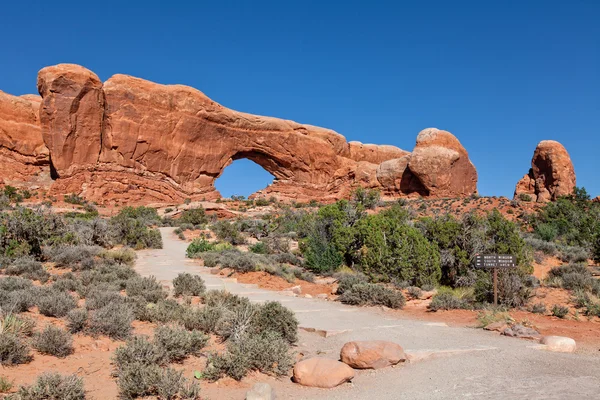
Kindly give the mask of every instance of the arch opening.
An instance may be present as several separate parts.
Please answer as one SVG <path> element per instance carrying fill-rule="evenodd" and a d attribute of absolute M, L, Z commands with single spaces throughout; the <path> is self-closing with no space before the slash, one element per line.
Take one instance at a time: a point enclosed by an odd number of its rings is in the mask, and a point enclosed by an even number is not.
<path fill-rule="evenodd" d="M 222 197 L 229 198 L 233 196 L 243 196 L 246 198 L 258 191 L 263 189 L 273 183 L 275 176 L 273 175 L 256 162 L 248 158 L 235 157 L 230 165 L 225 167 L 222 174 L 215 180 L 214 186 L 220 192 Z"/>

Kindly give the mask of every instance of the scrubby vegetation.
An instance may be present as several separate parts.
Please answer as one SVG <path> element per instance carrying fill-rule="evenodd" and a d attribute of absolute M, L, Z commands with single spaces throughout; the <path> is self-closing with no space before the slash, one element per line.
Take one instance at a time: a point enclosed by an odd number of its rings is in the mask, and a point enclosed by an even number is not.
<path fill-rule="evenodd" d="M 15 400 L 38 400 L 42 399 L 49 400 L 83 400 L 86 398 L 83 380 L 75 375 L 64 376 L 57 373 L 45 373 L 38 377 L 35 383 L 30 386 L 21 386 L 16 394 L 10 396 L 6 399 Z"/>

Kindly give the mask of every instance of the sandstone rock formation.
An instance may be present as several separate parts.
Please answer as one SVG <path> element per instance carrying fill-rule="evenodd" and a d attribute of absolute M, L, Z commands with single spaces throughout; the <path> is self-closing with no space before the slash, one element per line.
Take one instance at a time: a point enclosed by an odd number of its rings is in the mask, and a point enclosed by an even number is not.
<path fill-rule="evenodd" d="M 394 365 L 406 360 L 406 356 L 402 347 L 396 343 L 384 341 L 353 341 L 345 344 L 342 348 L 340 354 L 340 360 L 353 368 L 360 369 L 379 369 Z"/>
<path fill-rule="evenodd" d="M 49 168 L 49 153 L 44 143 L 40 132 L 39 113 L 41 98 L 35 95 L 13 96 L 0 91 L 0 183 L 19 186 L 23 184 L 36 185 L 43 184 L 44 178 L 47 178 Z M 48 183 L 49 179 L 44 179 Z"/>
<path fill-rule="evenodd" d="M 475 194 L 477 174 L 460 142 L 450 133 L 431 128 L 420 133 L 413 154 L 393 146 L 347 142 L 343 136 L 331 130 L 279 119 L 252 115 L 230 110 L 216 103 L 196 89 L 180 85 L 162 85 L 125 75 L 115 75 L 103 83 L 94 73 L 79 65 L 61 64 L 42 69 L 38 75 L 38 90 L 42 97 L 38 120 L 35 113 L 39 103 L 30 99 L 0 98 L 0 128 L 8 124 L 11 128 L 0 130 L 0 154 L 13 159 L 21 157 L 18 165 L 49 165 L 53 180 L 51 195 L 75 193 L 93 201 L 104 202 L 122 201 L 129 204 L 178 203 L 187 198 L 196 200 L 220 198 L 213 184 L 231 162 L 243 158 L 253 160 L 274 176 L 273 184 L 256 194 L 284 199 L 331 201 L 346 197 L 358 186 L 381 190 L 384 195 L 393 197 L 406 196 L 458 197 Z M 13 138 L 26 136 L 27 148 Z M 17 168 L 20 174 L 31 174 L 26 168 Z"/>
<path fill-rule="evenodd" d="M 297 383 L 306 386 L 324 388 L 332 388 L 344 383 L 352 380 L 355 374 L 353 369 L 346 364 L 335 360 L 316 357 L 297 362 L 293 369 L 293 380 Z"/>
<path fill-rule="evenodd" d="M 529 172 L 517 183 L 514 195 L 515 199 L 521 198 L 523 194 L 531 197 L 532 201 L 543 202 L 556 200 L 558 197 L 572 194 L 573 190 L 576 185 L 576 177 L 573 165 L 569 155 L 563 145 L 558 142 L 550 140 L 546 140 L 540 142 L 537 146 L 531 162 L 532 167 Z"/>

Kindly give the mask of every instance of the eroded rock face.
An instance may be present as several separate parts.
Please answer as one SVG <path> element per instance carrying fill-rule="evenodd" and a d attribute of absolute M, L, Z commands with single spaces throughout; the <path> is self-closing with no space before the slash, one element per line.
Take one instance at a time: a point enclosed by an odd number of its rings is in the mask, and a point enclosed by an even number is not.
<path fill-rule="evenodd" d="M 349 366 L 342 362 L 325 358 L 315 357 L 297 362 L 293 369 L 293 381 L 304 386 L 324 388 L 332 388 L 338 386 L 343 383 L 350 381 L 354 378 L 354 370 Z"/>
<path fill-rule="evenodd" d="M 280 119 L 246 114 L 228 109 L 216 103 L 196 89 L 180 85 L 162 85 L 125 75 L 115 75 L 103 83 L 93 72 L 74 64 L 61 64 L 42 69 L 38 76 L 38 89 L 42 97 L 41 106 L 35 98 L 0 97 L 0 157 L 23 158 L 16 165 L 49 165 L 54 181 L 50 190 L 53 195 L 76 193 L 92 201 L 143 204 L 161 202 L 176 203 L 185 199 L 210 200 L 220 196 L 213 183 L 235 159 L 246 158 L 257 163 L 274 176 L 274 182 L 258 194 L 268 196 L 274 195 L 280 199 L 332 201 L 346 197 L 358 186 L 381 190 L 385 195 L 394 197 L 412 195 L 437 196 L 472 194 L 475 190 L 476 175 L 466 152 L 455 137 L 444 131 L 419 136 L 414 154 L 392 146 L 347 142 L 343 136 L 331 130 Z M 22 175 L 33 173 L 25 168 L 15 168 Z M 14 140 L 18 137 L 27 137 L 25 141 Z"/>
<path fill-rule="evenodd" d="M 529 172 L 517 183 L 514 196 L 516 200 L 527 194 L 532 201 L 543 202 L 556 200 L 558 197 L 572 194 L 573 190 L 576 185 L 576 177 L 573 165 L 569 155 L 563 145 L 558 142 L 550 140 L 546 140 L 540 142 L 536 148 L 531 163 L 532 167 Z"/>
<path fill-rule="evenodd" d="M 356 369 L 379 369 L 395 365 L 402 361 L 406 361 L 406 356 L 402 347 L 396 343 L 384 341 L 353 341 L 345 344 L 342 348 L 340 354 L 341 361 Z"/>
<path fill-rule="evenodd" d="M 35 95 L 13 96 L 0 91 L 0 172 L 0 183 L 13 185 L 28 184 L 42 185 L 49 183 L 49 153 L 42 139 L 39 120 L 39 109 L 41 101 L 41 97 Z"/>

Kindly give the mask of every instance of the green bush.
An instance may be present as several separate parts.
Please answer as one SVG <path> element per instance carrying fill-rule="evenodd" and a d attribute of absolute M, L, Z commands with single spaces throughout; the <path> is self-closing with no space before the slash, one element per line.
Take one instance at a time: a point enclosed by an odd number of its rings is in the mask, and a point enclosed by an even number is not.
<path fill-rule="evenodd" d="M 206 252 L 215 250 L 215 245 L 203 238 L 196 238 L 189 244 L 186 250 L 186 256 L 189 258 L 199 258 L 200 254 Z"/>
<path fill-rule="evenodd" d="M 85 309 L 73 309 L 66 315 L 67 321 L 67 327 L 70 333 L 75 333 L 84 331 L 87 326 L 88 315 L 88 311 Z"/>
<path fill-rule="evenodd" d="M 360 220 L 356 226 L 356 246 L 358 250 L 357 257 L 360 268 L 367 275 L 389 281 L 396 279 L 405 280 L 416 286 L 439 283 L 441 277 L 440 256 L 437 246 L 429 242 L 419 230 L 405 223 L 406 213 L 401 209 L 394 208 L 375 215 L 370 215 Z"/>
<path fill-rule="evenodd" d="M 256 243 L 250 246 L 249 245 L 249 249 L 252 253 L 259 254 L 268 254 L 269 252 L 268 246 L 263 242 L 258 242 Z"/>
<path fill-rule="evenodd" d="M 293 311 L 283 306 L 278 302 L 267 302 L 257 308 L 252 320 L 252 331 L 256 333 L 261 333 L 269 331 L 272 331 L 277 333 L 290 344 L 296 343 L 298 339 L 297 333 L 298 327 L 298 322 Z"/>
<path fill-rule="evenodd" d="M 134 315 L 130 306 L 126 304 L 111 303 L 91 313 L 88 324 L 90 332 L 94 334 L 103 334 L 114 339 L 126 339 L 130 334 L 132 329 L 131 325 L 134 319 Z"/>
<path fill-rule="evenodd" d="M 35 383 L 30 386 L 21 386 L 15 396 L 15 400 L 79 400 L 85 400 L 86 398 L 83 380 L 75 375 L 64 376 L 57 373 L 45 373 L 38 377 Z"/>
<path fill-rule="evenodd" d="M 162 239 L 159 231 L 155 229 L 151 229 L 147 226 L 162 223 L 155 209 L 143 207 L 131 208 L 133 207 L 124 207 L 119 214 L 111 218 L 110 223 L 116 242 L 130 246 L 137 249 L 150 248 L 162 248 Z"/>
<path fill-rule="evenodd" d="M 211 227 L 212 231 L 216 234 L 217 238 L 233 245 L 238 245 L 245 244 L 246 240 L 241 233 L 236 223 L 231 223 L 223 220 L 217 222 Z"/>
<path fill-rule="evenodd" d="M 176 301 L 172 299 L 167 299 L 165 300 L 161 300 L 156 303 L 146 303 L 143 310 L 138 310 L 137 319 L 145 321 L 165 323 L 173 321 L 177 321 L 181 319 L 184 312 L 185 312 L 185 308 Z"/>
<path fill-rule="evenodd" d="M 178 297 L 182 295 L 187 296 L 199 296 L 205 292 L 206 287 L 202 278 L 198 275 L 192 275 L 188 273 L 180 273 L 173 281 L 174 292 L 174 296 Z"/>
<path fill-rule="evenodd" d="M 63 358 L 73 353 L 74 349 L 73 348 L 72 338 L 70 333 L 60 328 L 48 324 L 45 329 L 34 336 L 33 343 L 33 347 L 41 353 L 48 354 L 58 357 Z"/>
<path fill-rule="evenodd" d="M 32 358 L 29 347 L 26 342 L 16 335 L 8 332 L 2 332 L 0 335 L 0 365 L 9 365 L 24 364 L 30 362 Z"/>
<path fill-rule="evenodd" d="M 74 298 L 68 293 L 50 289 L 41 292 L 36 302 L 40 313 L 43 315 L 51 317 L 64 317 L 72 309 L 76 308 L 77 304 Z"/>
<path fill-rule="evenodd" d="M 354 284 L 349 290 L 345 290 L 343 294 L 339 297 L 340 301 L 346 304 L 357 305 L 367 305 L 369 306 L 380 305 L 395 309 L 401 309 L 405 304 L 405 299 L 403 295 L 400 291 L 389 289 L 381 285 L 369 283 Z"/>
<path fill-rule="evenodd" d="M 179 224 L 190 224 L 195 226 L 202 225 L 208 223 L 208 219 L 205 212 L 204 208 L 198 207 L 199 208 L 194 208 L 183 211 L 179 219 Z"/>
<path fill-rule="evenodd" d="M 562 319 L 566 317 L 567 316 L 569 312 L 569 308 L 565 306 L 555 305 L 554 305 L 551 311 L 553 316 L 555 316 Z"/>
<path fill-rule="evenodd" d="M 380 192 L 374 189 L 367 190 L 359 186 L 352 194 L 352 202 L 361 207 L 365 209 L 375 209 L 380 201 Z"/>

